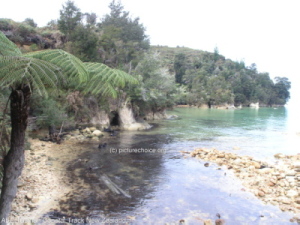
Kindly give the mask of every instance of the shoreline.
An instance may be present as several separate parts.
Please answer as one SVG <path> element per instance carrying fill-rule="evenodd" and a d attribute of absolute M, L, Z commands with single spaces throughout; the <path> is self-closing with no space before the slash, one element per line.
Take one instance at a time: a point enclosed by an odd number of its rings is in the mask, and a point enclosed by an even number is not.
<path fill-rule="evenodd" d="M 273 156 L 278 160 L 273 164 L 254 159 L 253 157 L 247 156 L 240 156 L 236 154 L 212 149 L 200 148 L 192 151 L 191 152 L 181 151 L 184 155 L 188 155 L 204 161 L 204 166 L 209 167 L 209 163 L 214 163 L 221 167 L 225 167 L 225 169 L 233 171 L 236 177 L 242 181 L 243 185 L 246 189 L 243 191 L 248 191 L 252 193 L 266 204 L 270 204 L 278 206 L 283 211 L 288 211 L 294 213 L 295 217 L 291 218 L 291 222 L 300 222 L 299 215 L 300 217 L 300 155 L 284 155 L 280 153 Z"/>
<path fill-rule="evenodd" d="M 90 151 L 94 151 L 94 149 L 89 150 L 85 147 L 89 144 L 97 146 L 100 142 L 109 141 L 110 137 L 94 138 L 89 138 L 75 131 L 70 135 L 69 140 L 65 140 L 60 144 L 41 141 L 37 139 L 30 139 L 31 150 L 25 150 L 25 164 L 23 172 L 19 179 L 17 196 L 13 202 L 13 206 L 10 221 L 20 221 L 21 218 L 25 225 L 33 224 L 26 221 L 38 221 L 38 225 L 44 222 L 54 222 L 48 217 L 52 213 L 64 211 L 68 214 L 60 214 L 63 216 L 76 217 L 88 211 L 83 205 L 78 211 L 72 210 L 72 207 L 67 204 L 70 194 L 78 192 L 79 188 L 87 189 L 83 181 L 79 177 L 75 182 L 71 182 L 67 166 L 76 161 L 83 163 L 85 159 L 78 158 L 81 154 Z M 266 204 L 271 204 L 276 205 L 283 211 L 293 212 L 295 217 L 290 220 L 300 222 L 300 185 L 300 155 L 292 156 L 286 156 L 282 154 L 277 154 L 278 160 L 278 164 L 271 164 L 256 160 L 249 156 L 240 156 L 233 153 L 224 152 L 213 149 L 206 149 L 202 148 L 189 152 L 182 152 L 183 154 L 216 164 L 234 172 L 235 176 L 242 181 L 245 191 L 254 193 L 254 195 Z M 75 169 L 74 174 L 80 173 Z M 64 200 L 66 204 L 61 204 Z M 68 221 L 61 221 L 65 223 Z"/>
<path fill-rule="evenodd" d="M 31 150 L 25 150 L 25 163 L 24 168 L 18 182 L 18 188 L 17 195 L 13 202 L 11 214 L 8 221 L 19 223 L 21 221 L 25 224 L 46 223 L 53 222 L 50 218 L 46 216 L 49 213 L 55 211 L 60 211 L 60 207 L 59 202 L 68 198 L 67 194 L 76 190 L 76 185 L 69 182 L 67 168 L 68 164 L 75 160 L 79 160 L 78 155 L 84 151 L 84 141 L 64 140 L 60 145 L 52 142 L 39 141 L 41 140 L 31 138 L 29 141 L 31 145 Z"/>

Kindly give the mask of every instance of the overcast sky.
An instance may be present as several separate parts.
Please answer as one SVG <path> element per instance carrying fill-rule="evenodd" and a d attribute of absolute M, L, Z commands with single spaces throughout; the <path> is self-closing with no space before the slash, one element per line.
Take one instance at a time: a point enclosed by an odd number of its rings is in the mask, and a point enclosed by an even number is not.
<path fill-rule="evenodd" d="M 222 55 L 233 60 L 244 60 L 247 64 L 256 63 L 259 72 L 269 72 L 271 77 L 286 76 L 292 81 L 292 95 L 300 97 L 300 76 L 298 68 L 300 64 L 300 33 L 299 29 L 300 17 L 299 9 L 300 5 L 300 0 L 177 0 L 120 0 L 132 17 L 140 17 L 140 22 L 144 24 L 152 45 L 183 46 L 212 52 L 216 46 Z M 46 25 L 50 20 L 59 18 L 59 12 L 66 0 L 58 0 L 45 1 L 37 0 L 10 0 L 5 2 L 0 9 L 0 18 L 10 18 L 16 21 L 20 22 L 27 18 L 32 18 L 40 26 Z M 101 18 L 105 13 L 109 13 L 108 5 L 112 0 L 74 0 L 76 6 L 80 8 L 82 12 L 94 12 Z"/>

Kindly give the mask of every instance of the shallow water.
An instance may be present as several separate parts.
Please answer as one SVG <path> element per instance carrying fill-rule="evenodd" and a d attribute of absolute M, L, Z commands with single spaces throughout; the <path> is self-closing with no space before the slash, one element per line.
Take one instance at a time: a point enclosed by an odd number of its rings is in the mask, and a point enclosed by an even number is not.
<path fill-rule="evenodd" d="M 79 182 L 78 190 L 67 201 L 61 202 L 62 206 L 68 205 L 73 206 L 73 210 L 79 210 L 83 205 L 86 209 L 82 211 L 80 216 L 92 218 L 93 224 L 119 224 L 123 222 L 131 224 L 163 224 L 167 223 L 176 224 L 182 219 L 188 224 L 198 224 L 205 219 L 215 219 L 218 212 L 227 224 L 291 224 L 288 220 L 294 216 L 289 213 L 283 213 L 277 206 L 265 205 L 252 194 L 245 192 L 241 183 L 231 172 L 212 164 L 208 167 L 203 166 L 205 162 L 192 158 L 185 158 L 180 152 L 181 150 L 190 151 L 197 147 L 214 147 L 220 150 L 230 151 L 243 155 L 250 155 L 260 159 L 273 160 L 274 153 L 297 154 L 297 149 L 290 147 L 299 145 L 300 137 L 296 134 L 297 130 L 292 129 L 288 117 L 288 111 L 284 108 L 274 109 L 264 108 L 258 109 L 222 110 L 178 108 L 169 113 L 178 115 L 179 119 L 161 121 L 152 130 L 135 132 L 122 132 L 116 137 L 112 137 L 107 147 L 99 150 L 95 144 L 87 145 L 87 150 L 79 157 L 83 160 L 74 162 L 68 168 L 71 175 L 72 182 Z M 123 193 L 116 194 L 104 183 L 103 175 L 107 176 Z M 150 153 L 119 153 L 130 149 L 141 149 L 160 149 L 160 152 Z"/>

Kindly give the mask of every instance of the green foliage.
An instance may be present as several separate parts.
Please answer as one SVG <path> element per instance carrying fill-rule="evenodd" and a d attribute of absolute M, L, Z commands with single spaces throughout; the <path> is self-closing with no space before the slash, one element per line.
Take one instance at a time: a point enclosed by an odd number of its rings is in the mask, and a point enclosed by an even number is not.
<path fill-rule="evenodd" d="M 22 83 L 30 84 L 31 88 L 34 89 L 43 95 L 47 95 L 46 88 L 55 87 L 62 76 L 59 68 L 52 64 L 38 59 L 22 57 L 12 56 L 5 56 L 0 58 L 0 85 L 7 86 L 12 86 L 16 87 Z"/>
<path fill-rule="evenodd" d="M 212 53 L 184 48 L 151 47 L 153 51 L 160 51 L 164 65 L 168 67 L 170 71 L 175 71 L 176 81 L 187 87 L 186 99 L 180 98 L 180 104 L 184 103 L 196 105 L 206 104 L 210 105 L 230 103 L 248 105 L 252 102 L 259 101 L 261 105 L 285 104 L 289 97 L 289 82 L 284 81 L 276 84 L 271 80 L 268 73 L 258 73 L 255 63 L 246 68 L 244 61 L 234 62 L 219 54 L 217 49 Z"/>
<path fill-rule="evenodd" d="M 8 31 L 13 29 L 12 20 L 8 19 L 6 19 L 0 18 L 0 30 L 3 31 Z"/>
<path fill-rule="evenodd" d="M 24 20 L 24 24 L 25 23 L 30 26 L 34 28 L 38 27 L 37 26 L 37 25 L 32 18 L 27 18 Z"/>
<path fill-rule="evenodd" d="M 119 3 L 112 1 L 109 6 L 111 10 L 110 14 L 106 15 L 102 20 L 102 21 L 99 25 L 101 32 L 100 41 L 102 62 L 110 65 L 114 67 L 118 67 L 125 64 L 131 63 L 132 61 L 134 68 L 138 61 L 138 58 L 142 55 L 144 50 L 149 48 L 149 41 L 145 33 L 145 29 L 142 24 L 139 23 L 139 18 L 133 19 L 129 17 L 129 13 L 123 10 L 124 7 Z"/>
<path fill-rule="evenodd" d="M 0 56 L 21 56 L 22 54 L 18 47 L 12 42 L 0 31 Z"/>
<path fill-rule="evenodd" d="M 39 102 L 38 105 L 38 110 L 34 111 L 37 117 L 37 125 L 44 127 L 48 127 L 51 126 L 55 127 L 62 124 L 62 122 L 66 120 L 67 119 L 67 115 L 65 111 L 66 110 L 62 108 L 58 105 L 58 101 L 51 98 L 47 98 L 49 99 L 44 99 Z"/>
<path fill-rule="evenodd" d="M 87 93 L 96 94 L 100 94 L 104 96 L 108 96 L 116 98 L 118 94 L 119 88 L 124 88 L 126 84 L 136 84 L 139 82 L 134 77 L 128 74 L 123 71 L 117 69 L 113 69 L 103 64 L 99 63 L 85 63 L 86 66 L 89 72 L 91 77 L 87 84 L 86 85 L 85 92 Z"/>
<path fill-rule="evenodd" d="M 98 57 L 98 51 L 97 53 L 98 43 L 98 35 L 89 27 L 91 26 L 85 26 L 81 24 L 79 24 L 75 29 L 72 34 L 70 40 L 73 40 L 69 42 L 65 45 L 68 45 L 69 52 L 73 54 L 79 58 L 83 61 L 97 61 Z"/>
<path fill-rule="evenodd" d="M 185 63 L 186 58 L 184 53 L 180 53 L 176 55 L 175 54 L 174 65 L 175 75 L 176 83 L 182 84 L 183 82 L 183 76 L 185 75 L 186 67 Z"/>
<path fill-rule="evenodd" d="M 29 25 L 25 24 L 22 24 L 22 23 L 17 27 L 17 31 L 16 29 L 18 35 L 20 35 L 22 37 L 26 37 L 31 36 L 31 35 L 36 33 L 35 28 Z"/>
<path fill-rule="evenodd" d="M 60 11 L 60 18 L 58 21 L 58 27 L 61 32 L 65 34 L 66 34 L 67 38 L 71 38 L 70 37 L 77 25 L 79 25 L 81 20 L 82 14 L 80 11 L 80 9 L 76 7 L 73 1 L 68 0 Z"/>
<path fill-rule="evenodd" d="M 170 74 L 167 68 L 162 66 L 160 56 L 156 53 L 152 54 L 146 54 L 144 59 L 140 61 L 140 62 L 136 68 L 135 73 L 141 75 L 141 86 L 135 87 L 136 91 L 134 91 L 134 87 L 129 88 L 134 92 L 133 96 L 131 91 L 132 102 L 136 105 L 145 113 L 152 111 L 158 111 L 170 107 L 174 105 L 173 99 L 176 94 L 176 88 L 174 75 Z"/>
<path fill-rule="evenodd" d="M 282 104 L 282 105 L 286 103 L 290 97 L 289 89 L 291 88 L 291 82 L 287 79 L 289 78 L 283 77 L 275 77 L 275 80 L 274 91 L 276 94 L 277 100 L 276 104 Z"/>
<path fill-rule="evenodd" d="M 60 68 L 63 73 L 68 79 L 70 84 L 75 84 L 87 82 L 88 78 L 89 80 L 89 75 L 83 62 L 73 55 L 66 52 L 62 50 L 57 49 L 55 50 L 47 50 L 29 53 L 28 53 L 23 56 L 30 58 L 39 59 L 52 64 Z"/>

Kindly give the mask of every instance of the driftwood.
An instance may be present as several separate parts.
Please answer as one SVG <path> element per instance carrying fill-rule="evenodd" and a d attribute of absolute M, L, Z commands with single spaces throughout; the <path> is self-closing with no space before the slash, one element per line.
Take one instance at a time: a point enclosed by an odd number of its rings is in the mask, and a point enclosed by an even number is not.
<path fill-rule="evenodd" d="M 102 174 L 100 177 L 100 181 L 101 179 L 107 187 L 114 193 L 119 195 L 121 194 L 128 198 L 131 198 L 131 196 L 123 190 L 117 185 L 112 181 L 110 179 L 106 174 Z"/>

